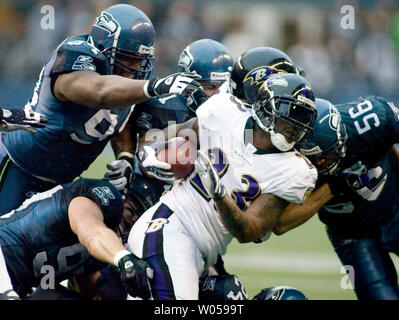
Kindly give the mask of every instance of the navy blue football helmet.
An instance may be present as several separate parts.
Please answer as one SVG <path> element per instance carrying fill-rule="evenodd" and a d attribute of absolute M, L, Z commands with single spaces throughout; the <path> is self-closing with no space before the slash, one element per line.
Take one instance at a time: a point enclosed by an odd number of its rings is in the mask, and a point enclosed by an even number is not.
<path fill-rule="evenodd" d="M 264 81 L 271 75 L 280 72 L 287 73 L 300 74 L 290 57 L 280 50 L 270 47 L 258 47 L 246 51 L 240 55 L 240 56 L 234 64 L 231 76 L 231 85 L 232 93 L 246 104 L 250 105 L 254 102 L 257 92 L 257 91 Z"/>
<path fill-rule="evenodd" d="M 295 147 L 297 149 L 309 159 L 316 167 L 321 175 L 332 175 L 340 171 L 340 165 L 346 154 L 346 144 L 348 137 L 345 126 L 341 123 L 341 116 L 339 112 L 333 104 L 327 100 L 316 98 L 316 106 L 318 115 L 316 120 L 314 129 L 312 133 L 302 141 L 298 143 Z"/>
<path fill-rule="evenodd" d="M 234 61 L 225 46 L 219 42 L 211 39 L 203 39 L 192 42 L 181 53 L 178 63 L 178 72 L 194 72 L 201 76 L 200 82 L 201 84 L 208 83 L 219 83 L 219 85 L 225 81 L 229 80 Z"/>
<path fill-rule="evenodd" d="M 259 89 L 254 103 L 252 109 L 253 116 L 259 127 L 271 135 L 271 141 L 276 148 L 281 151 L 288 151 L 292 149 L 294 145 L 311 133 L 313 129 L 317 114 L 314 95 L 311 86 L 304 78 L 299 75 L 287 73 L 278 73 L 268 77 L 263 83 Z M 290 129 L 286 128 L 282 132 L 280 127 L 286 127 L 286 123 L 290 125 Z M 278 120 L 282 124 L 277 124 Z"/>
<path fill-rule="evenodd" d="M 308 300 L 308 299 L 302 292 L 295 288 L 288 286 L 279 286 L 277 287 L 271 287 L 263 289 L 256 295 L 254 296 L 253 300 Z"/>
<path fill-rule="evenodd" d="M 154 65 L 154 44 L 155 32 L 151 20 L 140 10 L 133 6 L 125 4 L 118 4 L 105 9 L 96 19 L 92 27 L 90 35 L 90 39 L 93 45 L 109 58 L 111 72 L 114 73 L 116 67 L 129 74 L 133 79 L 149 79 Z M 138 69 L 128 66 L 124 61 L 132 59 L 139 60 L 142 66 Z"/>

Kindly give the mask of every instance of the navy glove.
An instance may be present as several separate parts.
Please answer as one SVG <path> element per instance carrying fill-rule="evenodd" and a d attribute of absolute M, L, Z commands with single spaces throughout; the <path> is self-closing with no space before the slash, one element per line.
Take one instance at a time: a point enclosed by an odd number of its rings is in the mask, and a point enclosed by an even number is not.
<path fill-rule="evenodd" d="M 36 132 L 35 128 L 44 128 L 48 120 L 42 115 L 27 108 L 23 109 L 12 109 L 0 108 L 0 130 L 4 131 L 25 130 L 31 132 Z"/>
<path fill-rule="evenodd" d="M 133 254 L 129 253 L 120 258 L 118 262 L 118 265 L 120 269 L 121 281 L 123 285 L 126 289 L 129 295 L 133 297 L 139 297 L 145 300 L 151 299 L 151 294 L 150 285 L 148 279 L 153 279 L 153 270 L 147 262 L 143 260 L 139 259 Z"/>
<path fill-rule="evenodd" d="M 111 171 L 106 172 L 103 179 L 108 181 L 115 186 L 115 188 L 123 194 L 125 194 L 130 184 L 134 177 L 133 169 L 134 165 L 134 156 L 127 152 L 123 152 L 118 156 L 117 160 L 112 161 L 111 163 L 107 164 L 107 169 Z"/>
<path fill-rule="evenodd" d="M 360 160 L 350 167 L 344 170 L 335 176 L 328 179 L 328 183 L 331 191 L 334 195 L 337 195 L 358 190 L 368 185 L 370 181 L 367 168 Z"/>
<path fill-rule="evenodd" d="M 203 89 L 200 89 L 195 91 L 188 97 L 187 101 L 187 105 L 191 112 L 195 115 L 196 113 L 196 111 L 200 105 L 204 103 L 209 97 L 201 90 Z"/>

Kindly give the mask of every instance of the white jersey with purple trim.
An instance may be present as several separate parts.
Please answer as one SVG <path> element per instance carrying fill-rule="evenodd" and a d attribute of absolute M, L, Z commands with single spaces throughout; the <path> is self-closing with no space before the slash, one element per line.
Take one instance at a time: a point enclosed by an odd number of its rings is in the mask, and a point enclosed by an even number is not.
<path fill-rule="evenodd" d="M 231 93 L 230 84 L 230 80 L 228 80 L 224 82 L 219 88 L 216 93 L 218 94 L 223 93 Z"/>
<path fill-rule="evenodd" d="M 247 124 L 253 123 L 250 110 L 242 105 L 241 101 L 229 94 L 218 94 L 211 97 L 197 109 L 199 133 L 200 150 L 209 155 L 224 185 L 229 193 L 241 210 L 245 210 L 257 196 L 263 193 L 272 194 L 289 202 L 301 204 L 314 188 L 317 177 L 317 171 L 309 161 L 297 152 L 275 153 L 262 153 L 251 144 L 252 131 Z M 211 200 L 204 189 L 198 176 L 194 171 L 189 177 L 175 184 L 172 189 L 161 197 L 160 201 L 167 205 L 179 219 L 192 239 L 196 244 L 209 265 L 215 264 L 218 253 L 222 255 L 226 252 L 226 247 L 233 237 L 224 226 Z M 262 240 L 266 240 L 271 234 L 266 234 Z"/>

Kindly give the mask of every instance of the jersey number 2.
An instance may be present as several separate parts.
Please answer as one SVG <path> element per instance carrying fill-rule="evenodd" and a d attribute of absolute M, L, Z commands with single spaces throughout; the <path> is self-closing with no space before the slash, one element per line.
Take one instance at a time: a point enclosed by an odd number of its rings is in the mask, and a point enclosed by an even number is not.
<path fill-rule="evenodd" d="M 242 175 L 240 180 L 248 186 L 245 191 L 233 189 L 231 196 L 241 210 L 246 210 L 247 206 L 247 201 L 255 199 L 259 195 L 261 190 L 259 184 L 255 178 L 249 175 Z M 228 169 L 229 165 L 228 159 L 226 154 L 219 148 L 210 148 L 208 151 L 208 155 L 211 160 L 214 164 L 214 167 L 220 178 L 224 176 Z M 190 180 L 190 183 L 194 188 L 205 200 L 210 201 L 211 199 L 202 184 L 198 174 Z"/>

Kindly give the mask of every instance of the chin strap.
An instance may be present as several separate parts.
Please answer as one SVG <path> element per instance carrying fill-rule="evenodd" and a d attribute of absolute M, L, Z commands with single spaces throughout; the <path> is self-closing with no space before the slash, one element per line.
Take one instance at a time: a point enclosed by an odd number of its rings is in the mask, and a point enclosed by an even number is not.
<path fill-rule="evenodd" d="M 287 142 L 285 136 L 280 133 L 275 133 L 274 130 L 270 130 L 271 140 L 272 144 L 279 150 L 284 152 L 287 151 L 291 150 L 294 147 L 295 143 L 296 142 L 289 143 Z"/>

